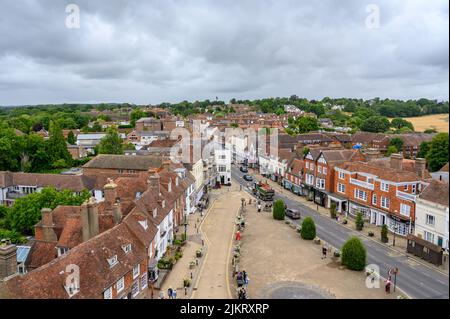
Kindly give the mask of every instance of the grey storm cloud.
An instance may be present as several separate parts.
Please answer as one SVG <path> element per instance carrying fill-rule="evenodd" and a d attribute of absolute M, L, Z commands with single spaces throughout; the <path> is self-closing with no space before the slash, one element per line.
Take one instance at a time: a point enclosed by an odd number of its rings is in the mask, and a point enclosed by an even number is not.
<path fill-rule="evenodd" d="M 0 21 L 0 105 L 11 105 L 74 102 L 112 102 L 153 103 L 201 99 L 256 98 L 296 94 L 306 98 L 339 97 L 371 98 L 375 96 L 406 99 L 423 97 L 448 100 L 449 50 L 448 1 L 407 0 L 344 0 L 303 1 L 293 0 L 243 0 L 239 1 L 211 0 L 162 0 L 158 1 L 92 0 L 55 1 L 51 0 L 3 0 L 1 4 L 2 17 Z M 74 3 L 80 8 L 80 29 L 66 28 L 66 5 Z M 380 28 L 368 28 L 366 20 L 370 14 L 366 7 L 371 4 L 376 5 L 380 13 Z"/>

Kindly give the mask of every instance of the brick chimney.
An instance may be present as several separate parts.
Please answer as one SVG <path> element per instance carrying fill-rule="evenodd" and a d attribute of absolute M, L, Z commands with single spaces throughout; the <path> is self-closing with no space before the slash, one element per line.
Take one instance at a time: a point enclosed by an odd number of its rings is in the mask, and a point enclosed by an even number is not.
<path fill-rule="evenodd" d="M 121 206 L 119 202 L 117 203 L 115 203 L 113 209 L 113 216 L 116 224 L 119 224 L 122 220 L 123 214 L 122 216 Z"/>
<path fill-rule="evenodd" d="M 426 169 L 426 160 L 423 158 L 416 158 L 415 163 L 415 170 L 417 174 L 420 178 L 424 178 L 425 177 Z"/>
<path fill-rule="evenodd" d="M 117 184 L 114 183 L 112 179 L 108 179 L 108 183 L 104 186 L 105 206 L 105 210 L 109 212 L 113 210 L 114 206 L 114 205 L 117 201 L 118 197 L 117 196 Z"/>
<path fill-rule="evenodd" d="M 53 242 L 57 241 L 57 237 L 55 232 L 54 230 L 53 215 L 52 210 L 47 208 L 43 208 L 41 211 L 42 217 L 41 225 L 42 233 L 42 240 L 48 242 Z"/>
<path fill-rule="evenodd" d="M 369 162 L 375 159 L 380 157 L 380 151 L 377 149 L 370 148 L 372 149 L 367 149 L 365 153 L 364 151 L 364 155 L 365 157 L 367 162 Z"/>
<path fill-rule="evenodd" d="M 398 170 L 402 170 L 403 166 L 402 167 L 403 161 L 403 155 L 400 153 L 396 153 L 398 154 L 391 154 L 390 159 L 390 167 L 393 169 Z"/>
<path fill-rule="evenodd" d="M 149 191 L 157 196 L 161 194 L 160 189 L 160 177 L 156 170 L 154 169 L 150 169 L 149 172 L 148 180 L 147 181 Z"/>
<path fill-rule="evenodd" d="M 98 205 L 94 197 L 92 197 L 88 201 L 82 204 L 81 209 L 82 238 L 83 242 L 84 242 L 98 235 L 99 231 L 98 207 Z"/>
<path fill-rule="evenodd" d="M 17 272 L 17 247 L 9 242 L 11 241 L 6 239 L 2 239 L 0 243 L 0 279 L 3 279 L 13 275 Z"/>

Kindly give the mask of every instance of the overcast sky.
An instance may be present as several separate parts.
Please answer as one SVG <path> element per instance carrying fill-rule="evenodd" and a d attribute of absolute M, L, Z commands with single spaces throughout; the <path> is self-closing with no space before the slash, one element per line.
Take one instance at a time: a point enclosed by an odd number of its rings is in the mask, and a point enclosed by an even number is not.
<path fill-rule="evenodd" d="M 63 103 L 127 102 L 141 104 L 217 98 L 222 100 L 296 95 L 309 98 L 338 97 L 371 98 L 375 96 L 406 99 L 424 97 L 448 101 L 449 71 L 449 42 L 448 0 L 388 0 L 384 1 L 368 0 L 273 1 L 265 0 L 158 1 L 92 0 L 87 1 L 21 0 L 2 0 L 0 24 L 0 105 Z M 66 28 L 66 6 L 71 3 L 77 4 L 80 10 L 80 28 Z M 376 10 L 369 4 L 375 4 L 379 10 L 379 27 L 377 28 Z"/>

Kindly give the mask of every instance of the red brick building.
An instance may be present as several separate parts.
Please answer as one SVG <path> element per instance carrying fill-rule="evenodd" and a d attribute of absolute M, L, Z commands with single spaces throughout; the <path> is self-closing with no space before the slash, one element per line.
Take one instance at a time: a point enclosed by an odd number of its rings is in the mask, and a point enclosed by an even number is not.
<path fill-rule="evenodd" d="M 387 224 L 389 229 L 401 235 L 405 235 L 411 232 L 415 217 L 415 198 L 427 184 L 424 179 L 426 175 L 424 162 L 420 159 L 416 161 L 415 171 L 403 169 L 403 157 L 398 154 L 392 154 L 390 161 L 390 167 L 376 165 L 376 162 L 344 162 L 335 166 L 333 192 L 339 197 L 338 206 L 343 208 L 344 212 L 354 216 L 359 212 L 363 213 L 366 220 L 372 224 L 381 225 Z"/>

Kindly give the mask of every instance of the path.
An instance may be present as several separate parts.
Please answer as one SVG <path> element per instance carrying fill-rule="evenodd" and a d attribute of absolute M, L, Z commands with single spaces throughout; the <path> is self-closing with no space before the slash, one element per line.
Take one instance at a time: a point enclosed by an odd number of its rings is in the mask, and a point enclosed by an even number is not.
<path fill-rule="evenodd" d="M 198 282 L 194 287 L 193 299 L 229 299 L 233 298 L 230 285 L 230 262 L 231 246 L 234 233 L 234 224 L 236 215 L 241 204 L 241 197 L 249 197 L 244 193 L 239 191 L 239 185 L 233 185 L 231 188 L 225 187 L 221 189 L 222 193 L 214 203 L 204 220 L 200 228 L 208 247 L 208 251 L 204 258 L 203 264 L 200 273 Z"/>

